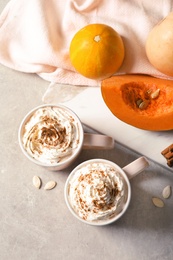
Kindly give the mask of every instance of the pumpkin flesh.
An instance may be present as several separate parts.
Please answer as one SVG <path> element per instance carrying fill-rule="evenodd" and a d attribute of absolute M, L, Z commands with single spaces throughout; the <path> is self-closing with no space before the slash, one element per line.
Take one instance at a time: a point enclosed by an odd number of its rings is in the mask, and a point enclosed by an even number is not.
<path fill-rule="evenodd" d="M 124 122 L 138 128 L 146 130 L 160 131 L 169 130 L 173 129 L 173 81 L 166 80 L 143 75 L 125 75 L 121 76 L 114 76 L 108 79 L 102 81 L 101 90 L 103 99 L 106 104 L 112 113 L 118 118 Z"/>

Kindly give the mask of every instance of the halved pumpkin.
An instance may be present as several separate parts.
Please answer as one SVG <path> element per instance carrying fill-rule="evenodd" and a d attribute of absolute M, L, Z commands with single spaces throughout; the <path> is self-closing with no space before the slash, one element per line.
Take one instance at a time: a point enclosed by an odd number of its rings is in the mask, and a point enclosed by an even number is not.
<path fill-rule="evenodd" d="M 122 121 L 133 126 L 141 129 L 150 130 L 160 131 L 169 130 L 173 129 L 173 81 L 151 77 L 152 76 L 138 75 L 122 75 L 120 76 L 114 76 L 110 78 L 103 80 L 101 86 L 101 90 L 103 99 L 106 104 L 112 113 L 118 118 Z"/>

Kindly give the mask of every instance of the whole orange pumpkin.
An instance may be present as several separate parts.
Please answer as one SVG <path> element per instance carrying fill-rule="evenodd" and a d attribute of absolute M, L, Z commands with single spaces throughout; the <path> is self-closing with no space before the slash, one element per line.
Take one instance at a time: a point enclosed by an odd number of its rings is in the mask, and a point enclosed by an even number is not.
<path fill-rule="evenodd" d="M 71 42 L 70 47 L 70 59 L 72 64 L 77 71 L 84 76 L 92 79 L 101 80 L 109 77 L 115 73 L 119 69 L 122 64 L 124 57 L 125 53 L 123 41 L 120 35 L 111 27 L 107 25 L 103 24 L 89 24 L 77 32 L 74 36 Z"/>

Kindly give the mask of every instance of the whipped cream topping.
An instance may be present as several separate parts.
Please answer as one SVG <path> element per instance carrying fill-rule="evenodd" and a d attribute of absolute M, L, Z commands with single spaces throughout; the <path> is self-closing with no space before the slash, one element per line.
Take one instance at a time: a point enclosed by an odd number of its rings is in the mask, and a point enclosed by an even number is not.
<path fill-rule="evenodd" d="M 96 162 L 84 165 L 76 171 L 70 180 L 68 190 L 68 196 L 71 206 L 77 214 L 81 218 L 88 221 L 93 221 L 110 219 L 122 211 L 127 199 L 127 186 L 125 181 L 121 174 L 117 170 L 107 163 L 100 162 L 94 163 Z"/>
<path fill-rule="evenodd" d="M 56 164 L 65 160 L 71 156 L 76 150 L 79 146 L 81 136 L 80 135 L 79 123 L 71 114 L 69 111 L 60 107 L 48 106 L 46 107 L 42 107 L 35 111 L 31 116 L 26 123 L 24 127 L 24 131 L 22 141 L 25 149 L 29 155 L 38 161 L 50 165 Z"/>

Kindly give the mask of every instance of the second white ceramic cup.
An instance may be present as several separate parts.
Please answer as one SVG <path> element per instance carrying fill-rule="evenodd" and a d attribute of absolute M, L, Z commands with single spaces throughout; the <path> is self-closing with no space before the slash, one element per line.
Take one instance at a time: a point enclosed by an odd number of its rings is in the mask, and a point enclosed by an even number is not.
<path fill-rule="evenodd" d="M 149 166 L 149 164 L 146 158 L 144 157 L 140 157 L 134 161 L 123 168 L 120 168 L 118 165 L 111 161 L 103 159 L 96 159 L 88 160 L 82 163 L 75 168 L 70 174 L 65 184 L 64 193 L 66 204 L 68 208 L 74 217 L 86 224 L 97 226 L 101 226 L 109 224 L 116 221 L 121 217 L 123 216 L 129 206 L 131 198 L 131 187 L 129 179 L 133 178 L 135 176 Z M 71 184 L 71 180 L 73 183 L 74 176 L 78 178 L 80 178 L 80 170 L 85 168 L 84 172 L 87 174 L 90 174 L 87 170 L 88 165 L 94 165 L 100 164 L 112 166 L 112 168 L 120 174 L 124 181 L 125 192 L 125 194 L 126 192 L 124 205 L 121 210 L 106 219 L 99 219 L 92 221 L 85 219 L 80 216 L 79 215 L 77 211 L 72 204 L 70 194 Z M 89 184 L 86 188 L 86 191 L 84 191 L 84 194 L 92 193 L 94 187 L 92 187 L 90 192 L 88 192 L 89 188 Z M 76 190 L 78 194 L 79 192 L 80 194 L 81 190 L 78 191 L 78 187 L 76 185 L 76 189 L 74 186 L 74 190 Z M 88 200 L 88 202 L 92 200 L 91 196 Z M 81 200 L 83 199 L 79 198 L 77 199 Z M 97 170 L 97 166 L 95 166 L 96 168 L 95 169 Z M 84 184 L 83 187 L 85 189 Z M 109 193 L 108 196 L 110 195 Z"/>

